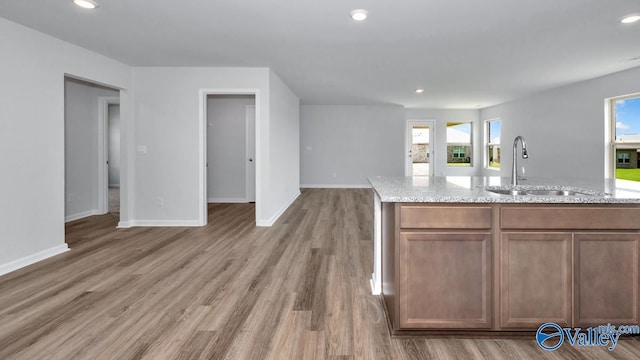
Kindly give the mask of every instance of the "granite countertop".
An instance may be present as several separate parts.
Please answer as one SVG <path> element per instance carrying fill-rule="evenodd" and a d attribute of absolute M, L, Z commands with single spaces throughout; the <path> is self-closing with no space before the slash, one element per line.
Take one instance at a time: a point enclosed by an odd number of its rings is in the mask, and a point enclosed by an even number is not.
<path fill-rule="evenodd" d="M 393 177 L 375 176 L 368 179 L 374 190 L 379 196 L 382 202 L 417 202 L 440 203 L 546 203 L 569 204 L 573 203 L 596 204 L 640 204 L 640 184 L 633 190 L 634 182 L 610 180 L 602 180 L 598 182 L 570 179 L 532 178 L 521 181 L 517 187 L 510 186 L 510 177 L 462 176 L 432 177 L 426 176 L 404 177 Z M 576 191 L 580 194 L 566 196 L 550 195 L 503 195 L 490 192 L 485 188 L 516 189 L 544 189 Z"/>

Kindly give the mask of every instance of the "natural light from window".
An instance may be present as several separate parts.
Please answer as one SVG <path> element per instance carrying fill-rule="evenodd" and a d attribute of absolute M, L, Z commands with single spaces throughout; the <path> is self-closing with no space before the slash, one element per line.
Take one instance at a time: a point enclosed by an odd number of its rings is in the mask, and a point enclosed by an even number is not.
<path fill-rule="evenodd" d="M 615 178 L 618 180 L 640 182 L 640 96 L 630 97 L 612 99 L 612 119 L 615 129 L 613 142 L 614 154 Z"/>
<path fill-rule="evenodd" d="M 500 169 L 500 160 L 501 156 L 500 149 L 501 125 L 501 119 L 495 119 L 493 120 L 487 120 L 485 123 L 485 151 L 486 155 L 485 162 L 485 167 L 492 169 Z"/>
<path fill-rule="evenodd" d="M 471 123 L 447 123 L 447 166 L 471 167 L 472 162 L 472 128 Z"/>

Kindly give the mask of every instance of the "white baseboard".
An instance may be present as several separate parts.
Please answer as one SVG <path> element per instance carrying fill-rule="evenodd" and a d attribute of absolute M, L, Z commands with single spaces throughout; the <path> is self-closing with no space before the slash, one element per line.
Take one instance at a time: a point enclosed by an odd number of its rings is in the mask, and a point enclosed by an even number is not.
<path fill-rule="evenodd" d="M 256 222 L 256 226 L 265 227 L 269 227 L 273 225 L 278 219 L 289 207 L 300 195 L 301 193 L 298 191 L 288 202 L 269 219 L 267 220 L 257 220 Z"/>
<path fill-rule="evenodd" d="M 131 222 L 129 221 L 119 221 L 117 227 L 118 228 L 129 228 L 133 226 Z"/>
<path fill-rule="evenodd" d="M 208 203 L 247 203 L 248 201 L 244 198 L 209 198 L 207 199 Z"/>
<path fill-rule="evenodd" d="M 194 227 L 203 226 L 196 220 L 134 220 L 122 223 L 123 227 Z M 121 224 L 119 223 L 118 227 L 121 227 Z"/>
<path fill-rule="evenodd" d="M 301 184 L 300 187 L 303 188 L 371 188 L 371 185 L 367 184 Z"/>
<path fill-rule="evenodd" d="M 80 219 L 91 216 L 104 214 L 97 209 L 92 209 L 94 210 L 91 210 L 75 214 L 69 215 L 65 217 L 65 222 L 68 222 Z"/>
<path fill-rule="evenodd" d="M 15 260 L 5 264 L 0 265 L 0 276 L 35 263 L 44 260 L 48 258 L 65 252 L 69 250 L 67 244 L 63 244 L 58 246 L 44 250 L 28 256 Z"/>

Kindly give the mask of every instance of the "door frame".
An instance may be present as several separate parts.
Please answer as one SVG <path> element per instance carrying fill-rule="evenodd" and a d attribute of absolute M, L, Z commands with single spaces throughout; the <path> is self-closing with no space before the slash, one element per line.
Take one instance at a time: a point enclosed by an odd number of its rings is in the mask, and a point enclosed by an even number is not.
<path fill-rule="evenodd" d="M 98 202 L 98 211 L 100 214 L 104 214 L 108 213 L 108 163 L 107 165 L 108 157 L 109 143 L 108 138 L 109 134 L 108 121 L 108 111 L 109 105 L 120 105 L 120 97 L 98 97 L 98 114 L 99 118 L 98 125 L 98 187 L 99 191 Z M 120 152 L 122 158 L 122 146 Z"/>
<path fill-rule="evenodd" d="M 207 182 L 207 97 L 210 95 L 253 95 L 255 99 L 256 114 L 255 121 L 255 146 L 256 152 L 254 161 L 259 165 L 262 158 L 260 134 L 261 132 L 261 98 L 259 89 L 251 88 L 244 89 L 233 88 L 229 89 L 199 89 L 199 139 L 198 143 L 199 161 L 199 179 L 198 183 L 199 199 L 199 204 L 198 225 L 203 226 L 207 225 L 208 219 Z M 255 211 L 255 215 L 256 223 L 260 218 L 261 188 L 261 171 L 260 166 L 256 166 L 255 179 L 256 192 Z"/>
<path fill-rule="evenodd" d="M 429 152 L 430 156 L 429 167 L 429 176 L 433 176 L 435 166 L 434 162 L 435 158 L 435 142 L 436 124 L 435 120 L 423 119 L 411 119 L 407 121 L 405 132 L 405 149 L 404 153 L 405 163 L 405 176 L 413 176 L 411 146 L 412 148 L 412 130 L 414 125 L 423 125 L 428 126 L 430 130 L 429 135 Z"/>
<path fill-rule="evenodd" d="M 249 147 L 250 141 L 249 123 L 253 121 L 253 125 L 254 131 L 255 129 L 256 109 L 256 105 L 246 105 L 245 108 L 245 152 L 245 200 L 248 202 L 256 201 L 255 196 L 256 189 L 255 176 L 254 177 L 253 182 L 250 182 L 250 178 L 249 174 L 251 165 L 254 169 L 254 176 L 257 169 L 255 159 L 255 154 L 251 155 Z M 253 185 L 254 189 L 254 200 L 249 197 L 251 184 Z M 254 115 L 253 118 L 250 118 L 249 113 L 249 109 L 253 108 Z M 257 151 L 255 144 L 255 131 L 254 132 L 254 153 Z M 247 159 L 251 156 L 253 156 L 252 163 Z"/>

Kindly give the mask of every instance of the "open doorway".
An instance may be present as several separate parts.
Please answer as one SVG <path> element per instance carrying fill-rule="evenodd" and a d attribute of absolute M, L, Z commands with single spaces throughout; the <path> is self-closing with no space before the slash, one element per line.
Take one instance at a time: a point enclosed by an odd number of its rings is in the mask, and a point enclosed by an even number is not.
<path fill-rule="evenodd" d="M 426 176 L 433 175 L 434 143 L 434 122 L 425 120 L 410 120 L 407 122 L 406 137 L 406 143 L 407 153 L 405 165 L 405 172 L 406 176 Z"/>
<path fill-rule="evenodd" d="M 209 205 L 207 213 L 211 216 L 213 204 L 246 203 L 256 203 L 256 154 L 255 137 L 256 115 L 256 94 L 206 94 L 206 200 Z"/>
<path fill-rule="evenodd" d="M 105 125 L 107 138 L 105 142 L 106 146 L 104 153 L 107 153 L 106 166 L 107 187 L 106 206 L 107 212 L 115 214 L 120 214 L 120 136 L 121 131 L 120 112 L 119 100 L 117 103 L 112 100 L 107 100 L 106 127 Z"/>
<path fill-rule="evenodd" d="M 64 77 L 65 164 L 65 222 L 71 222 L 96 215 L 106 214 L 109 210 L 108 188 L 110 183 L 119 187 L 120 183 L 120 172 L 109 174 L 109 162 L 117 164 L 119 170 L 120 156 L 120 131 L 119 90 L 102 85 L 70 77 Z M 119 212 L 119 194 L 118 199 L 111 204 L 115 212 Z M 117 225 L 117 217 L 114 217 L 114 225 Z"/>

